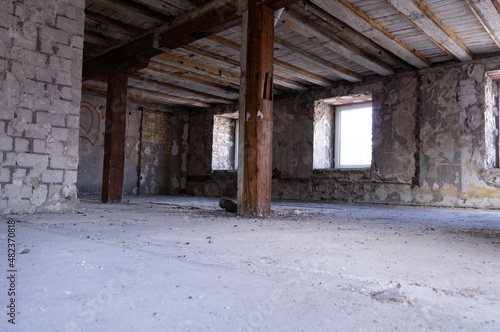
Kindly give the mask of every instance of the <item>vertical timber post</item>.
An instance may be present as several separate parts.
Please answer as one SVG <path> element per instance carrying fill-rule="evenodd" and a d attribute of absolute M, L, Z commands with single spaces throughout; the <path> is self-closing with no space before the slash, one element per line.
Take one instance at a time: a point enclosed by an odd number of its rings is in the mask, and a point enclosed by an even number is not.
<path fill-rule="evenodd" d="M 274 11 L 269 7 L 256 4 L 257 0 L 248 0 L 248 9 L 243 16 L 242 50 L 240 100 L 240 140 L 238 178 L 238 214 L 247 216 L 270 217 L 271 208 L 272 170 L 273 99 L 273 71 L 274 49 Z"/>
<path fill-rule="evenodd" d="M 105 125 L 104 152 L 103 178 L 102 195 L 102 202 L 107 203 L 118 203 L 122 201 L 123 184 L 124 174 L 125 141 L 126 129 L 126 114 L 127 86 L 128 76 L 124 71 L 116 70 L 108 75 L 107 84 L 107 103 Z"/>

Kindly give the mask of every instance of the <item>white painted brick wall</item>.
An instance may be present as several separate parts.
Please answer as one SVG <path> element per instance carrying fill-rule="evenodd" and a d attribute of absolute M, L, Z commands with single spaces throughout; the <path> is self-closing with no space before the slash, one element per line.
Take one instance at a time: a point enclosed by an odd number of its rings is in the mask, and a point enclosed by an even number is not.
<path fill-rule="evenodd" d="M 62 183 L 63 181 L 64 171 L 60 170 L 47 170 L 42 173 L 42 182 L 49 183 Z"/>

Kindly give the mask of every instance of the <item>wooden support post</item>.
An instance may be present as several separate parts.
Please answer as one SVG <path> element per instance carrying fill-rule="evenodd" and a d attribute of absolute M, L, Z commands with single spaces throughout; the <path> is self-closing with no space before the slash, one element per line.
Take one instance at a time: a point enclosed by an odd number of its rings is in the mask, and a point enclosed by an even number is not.
<path fill-rule="evenodd" d="M 240 102 L 240 166 L 238 170 L 238 211 L 239 215 L 266 217 L 270 217 L 271 207 L 272 167 L 273 100 L 273 70 L 274 48 L 274 10 L 264 5 L 256 5 L 257 0 L 249 0 L 248 9 L 243 16 L 242 48 Z"/>
<path fill-rule="evenodd" d="M 124 170 L 125 140 L 126 128 L 126 112 L 127 90 L 127 82 L 128 78 L 126 73 L 120 70 L 116 70 L 108 75 L 107 86 L 107 102 L 105 126 L 104 153 L 103 181 L 102 192 L 102 202 L 107 203 L 118 203 L 122 201 Z"/>

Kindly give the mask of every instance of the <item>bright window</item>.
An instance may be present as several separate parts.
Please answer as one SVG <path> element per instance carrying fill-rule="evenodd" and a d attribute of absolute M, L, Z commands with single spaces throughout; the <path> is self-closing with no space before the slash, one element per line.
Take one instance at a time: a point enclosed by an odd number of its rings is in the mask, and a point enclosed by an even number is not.
<path fill-rule="evenodd" d="M 354 104 L 336 107 L 335 118 L 336 118 L 335 133 L 335 168 L 366 168 L 371 166 L 372 154 L 372 108 L 371 103 L 364 103 L 362 104 Z"/>

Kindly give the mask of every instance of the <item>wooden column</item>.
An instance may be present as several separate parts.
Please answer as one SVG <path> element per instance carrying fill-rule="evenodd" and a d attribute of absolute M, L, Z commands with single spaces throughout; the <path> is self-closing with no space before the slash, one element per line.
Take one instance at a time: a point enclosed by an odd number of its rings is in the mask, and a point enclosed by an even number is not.
<path fill-rule="evenodd" d="M 124 170 L 125 140 L 126 130 L 126 112 L 127 90 L 127 82 L 128 78 L 126 73 L 120 70 L 116 70 L 108 75 L 107 84 L 107 103 L 105 125 L 104 154 L 103 180 L 102 193 L 102 202 L 107 203 L 118 203 L 122 201 Z"/>
<path fill-rule="evenodd" d="M 242 50 L 240 100 L 240 139 L 238 179 L 238 211 L 239 215 L 269 217 L 271 210 L 272 166 L 273 99 L 274 21 L 274 11 L 265 5 L 256 5 L 257 0 L 249 0 L 248 9 L 243 18 Z"/>

